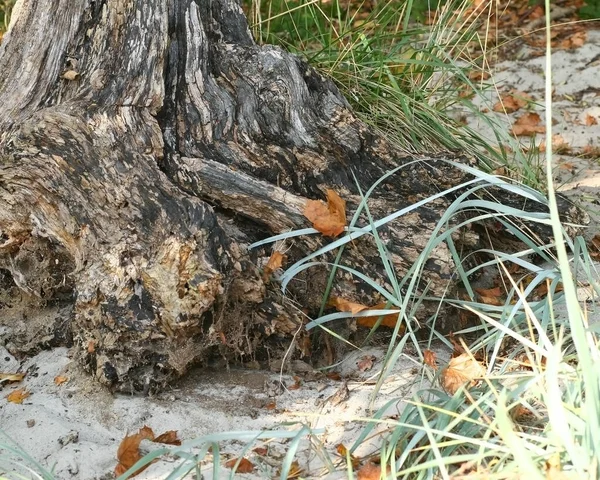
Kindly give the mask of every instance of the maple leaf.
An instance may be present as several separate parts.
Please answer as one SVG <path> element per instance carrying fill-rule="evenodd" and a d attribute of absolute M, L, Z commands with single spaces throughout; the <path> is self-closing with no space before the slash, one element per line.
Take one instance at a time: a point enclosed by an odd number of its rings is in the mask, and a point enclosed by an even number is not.
<path fill-rule="evenodd" d="M 278 251 L 274 251 L 270 257 L 268 261 L 263 270 L 263 275 L 262 277 L 264 282 L 268 281 L 273 273 L 280 268 L 287 258 L 283 253 Z"/>
<path fill-rule="evenodd" d="M 307 201 L 304 212 L 304 216 L 312 223 L 314 228 L 326 236 L 335 238 L 343 232 L 346 225 L 346 203 L 337 193 L 330 189 L 327 189 L 327 206 L 324 202 L 312 200 Z"/>
<path fill-rule="evenodd" d="M 21 388 L 12 392 L 5 397 L 8 401 L 9 402 L 17 404 L 22 404 L 24 400 L 30 396 L 32 394 L 25 388 Z"/>
<path fill-rule="evenodd" d="M 171 445 L 181 445 L 181 441 L 178 437 L 177 431 L 173 430 L 170 430 L 154 438 L 153 443 L 161 443 Z"/>
<path fill-rule="evenodd" d="M 451 359 L 447 367 L 442 371 L 441 378 L 442 386 L 446 392 L 452 395 L 463 385 L 467 383 L 474 385 L 478 379 L 484 376 L 486 372 L 484 367 L 480 363 L 476 361 L 467 353 L 464 353 Z"/>
<path fill-rule="evenodd" d="M 427 349 L 423 351 L 424 359 L 424 363 L 429 366 L 435 370 L 437 370 L 437 366 L 436 353 L 428 349 Z"/>
<path fill-rule="evenodd" d="M 130 468 L 138 461 L 142 458 L 139 448 L 142 441 L 145 440 L 155 441 L 155 435 L 152 429 L 148 426 L 144 426 L 135 434 L 127 436 L 120 443 L 117 453 L 117 457 L 118 463 L 114 471 L 115 475 L 119 476 L 126 472 Z M 151 464 L 149 463 L 131 474 L 130 477 L 136 476 L 146 469 Z"/>
<path fill-rule="evenodd" d="M 545 133 L 546 129 L 543 125 L 540 125 L 541 121 L 539 114 L 532 112 L 528 112 L 522 116 L 514 123 L 512 127 L 512 131 L 515 135 L 520 136 L 531 136 L 537 133 Z"/>
<path fill-rule="evenodd" d="M 526 106 L 528 102 L 532 100 L 530 96 L 523 92 L 515 90 L 511 90 L 509 93 L 502 97 L 500 101 L 496 103 L 493 107 L 493 111 L 498 112 L 514 113 L 516 111 Z"/>
<path fill-rule="evenodd" d="M 118 449 L 117 454 L 118 463 L 114 471 L 115 475 L 119 476 L 126 472 L 130 468 L 138 461 L 142 458 L 139 449 L 140 443 L 145 438 L 142 434 L 138 433 L 132 435 L 126 436 L 121 442 Z M 150 465 L 148 464 L 138 470 L 131 475 L 131 477 L 138 475 Z"/>
<path fill-rule="evenodd" d="M 244 473 L 251 473 L 255 467 L 253 463 L 244 457 L 239 461 L 239 464 L 236 469 L 235 472 L 243 474 Z M 233 469 L 238 461 L 239 459 L 235 458 L 230 460 L 225 463 L 225 467 L 228 468 Z"/>
<path fill-rule="evenodd" d="M 373 368 L 373 363 L 376 359 L 377 358 L 373 355 L 365 355 L 357 362 L 357 366 L 359 370 L 359 371 L 364 372 L 369 370 Z"/>

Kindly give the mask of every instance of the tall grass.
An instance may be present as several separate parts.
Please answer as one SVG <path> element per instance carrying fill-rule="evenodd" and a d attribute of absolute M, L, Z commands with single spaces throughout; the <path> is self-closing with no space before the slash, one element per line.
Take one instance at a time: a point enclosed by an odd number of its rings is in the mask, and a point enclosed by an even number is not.
<path fill-rule="evenodd" d="M 485 108 L 491 109 L 492 105 L 475 106 L 469 99 L 473 95 L 484 98 L 483 92 L 496 86 L 473 80 L 472 72 L 485 72 L 489 69 L 488 44 L 484 26 L 490 22 L 489 18 L 496 3 L 488 0 L 475 9 L 471 0 L 454 0 L 441 3 L 440 8 L 429 18 L 430 26 L 414 22 L 417 6 L 425 2 L 386 0 L 377 2 L 365 17 L 361 10 L 362 4 L 337 0 L 326 2 L 314 0 L 247 0 L 254 33 L 260 42 L 278 44 L 305 57 L 311 64 L 333 79 L 362 119 L 408 153 L 434 153 L 447 150 L 477 158 L 482 168 L 491 171 L 502 166 L 518 179 L 537 187 L 541 186 L 539 171 L 533 167 L 530 155 L 523 151 L 514 137 L 490 116 L 482 113 Z M 461 123 L 459 111 L 469 111 L 491 128 L 496 138 L 491 140 Z"/>

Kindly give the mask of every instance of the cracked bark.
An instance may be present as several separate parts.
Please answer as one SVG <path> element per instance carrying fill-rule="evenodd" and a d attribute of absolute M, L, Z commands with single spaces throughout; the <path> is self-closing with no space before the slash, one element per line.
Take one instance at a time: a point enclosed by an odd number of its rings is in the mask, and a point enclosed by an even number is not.
<path fill-rule="evenodd" d="M 335 86 L 294 56 L 272 46 L 256 46 L 251 37 L 243 13 L 235 0 L 81 0 L 22 0 L 14 11 L 11 27 L 0 48 L 0 302 L 12 348 L 24 350 L 61 343 L 71 334 L 79 356 L 100 381 L 125 391 L 158 388 L 216 350 L 249 359 L 264 347 L 265 338 L 283 339 L 301 329 L 306 316 L 272 284 L 262 281 L 257 265 L 271 254 L 269 250 L 247 252 L 247 244 L 273 234 L 309 226 L 301 213 L 307 199 L 322 199 L 327 188 L 333 188 L 355 208 L 361 199 L 352 174 L 356 175 L 363 191 L 391 168 L 412 162 L 356 118 Z M 438 158 L 421 158 L 383 184 L 369 208 L 377 218 L 466 180 L 467 175 Z M 450 200 L 442 198 L 381 229 L 399 276 L 410 268 Z M 443 295 L 454 269 L 447 247 L 441 245 L 431 256 L 422 280 L 432 295 Z M 316 270 L 292 287 L 290 296 L 310 313 L 315 313 L 326 278 L 324 271 Z M 380 276 L 374 245 L 365 237 L 348 250 L 347 263 Z M 347 297 L 369 302 L 374 295 L 349 278 L 341 278 L 337 288 Z M 323 241 L 314 237 L 295 241 L 288 254 L 297 260 Z M 310 355 L 308 347 L 296 346 L 301 355 Z"/>

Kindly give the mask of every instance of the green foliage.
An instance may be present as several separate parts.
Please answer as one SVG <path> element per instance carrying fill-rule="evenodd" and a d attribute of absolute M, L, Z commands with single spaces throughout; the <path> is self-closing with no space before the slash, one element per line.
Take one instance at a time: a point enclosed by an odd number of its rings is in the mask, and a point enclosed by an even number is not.
<path fill-rule="evenodd" d="M 578 12 L 580 18 L 583 19 L 592 19 L 590 20 L 600 19 L 600 0 L 586 0 L 585 5 L 580 8 Z"/>

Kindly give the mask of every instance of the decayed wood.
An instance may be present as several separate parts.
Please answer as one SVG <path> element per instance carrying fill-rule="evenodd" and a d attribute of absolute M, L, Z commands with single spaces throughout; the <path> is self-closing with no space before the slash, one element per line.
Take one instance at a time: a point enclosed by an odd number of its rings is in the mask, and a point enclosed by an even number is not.
<path fill-rule="evenodd" d="M 406 166 L 380 185 L 368 207 L 376 219 L 466 180 L 469 175 L 438 158 L 409 159 L 357 119 L 335 86 L 294 56 L 272 46 L 259 47 L 253 42 L 239 4 L 234 0 L 191 1 L 137 0 L 22 0 L 0 48 L 0 284 L 9 299 L 4 308 L 16 349 L 22 324 L 41 325 L 50 315 L 67 319 L 80 358 L 102 382 L 130 392 L 158 387 L 219 348 L 222 354 L 251 358 L 265 347 L 265 338 L 295 338 L 299 355 L 311 355 L 302 325 L 318 309 L 327 277 L 326 269 L 307 272 L 283 297 L 276 283 L 262 277 L 258 268 L 271 251 L 247 252 L 247 244 L 273 234 L 310 226 L 302 214 L 307 199 L 321 199 L 328 188 L 336 190 L 354 210 L 360 202 L 360 194 L 394 166 Z M 382 228 L 380 233 L 399 276 L 413 265 L 452 198 L 441 198 Z M 455 266 L 443 243 L 431 253 L 418 288 L 434 296 L 445 294 Z M 365 236 L 348 247 L 344 261 L 387 282 L 372 238 Z M 341 273 L 335 291 L 365 303 L 376 300 L 372 290 Z M 285 246 L 292 262 L 325 242 L 320 237 L 300 238 Z M 34 327 L 22 343 L 30 347 L 37 334 Z"/>

